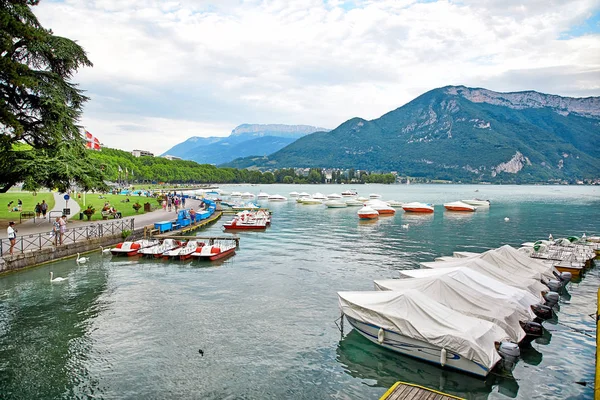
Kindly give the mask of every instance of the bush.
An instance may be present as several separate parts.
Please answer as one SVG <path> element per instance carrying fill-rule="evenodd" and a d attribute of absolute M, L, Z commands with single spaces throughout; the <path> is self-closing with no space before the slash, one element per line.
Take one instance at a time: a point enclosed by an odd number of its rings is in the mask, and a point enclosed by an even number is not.
<path fill-rule="evenodd" d="M 122 238 L 125 239 L 130 236 L 132 232 L 130 231 L 132 230 L 123 230 L 121 234 Z"/>

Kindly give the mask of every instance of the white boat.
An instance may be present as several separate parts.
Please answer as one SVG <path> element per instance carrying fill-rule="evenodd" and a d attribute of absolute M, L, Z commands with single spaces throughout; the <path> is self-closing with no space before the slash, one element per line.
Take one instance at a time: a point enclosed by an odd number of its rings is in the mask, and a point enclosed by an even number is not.
<path fill-rule="evenodd" d="M 230 197 L 241 197 L 242 193 L 237 191 L 233 191 L 232 193 L 231 191 Z"/>
<path fill-rule="evenodd" d="M 235 254 L 236 246 L 236 242 L 233 240 L 221 240 L 211 245 L 205 245 L 198 247 L 196 251 L 191 254 L 192 257 L 199 259 L 209 260 L 212 261 L 228 257 Z"/>
<path fill-rule="evenodd" d="M 434 206 L 428 203 L 412 202 L 410 203 L 406 203 L 402 205 L 402 207 L 405 212 L 424 213 L 433 213 L 434 211 Z"/>
<path fill-rule="evenodd" d="M 239 210 L 237 211 L 246 210 L 256 210 L 260 208 L 260 206 L 256 204 L 251 202 L 246 202 L 248 203 L 237 204 L 231 205 L 231 208 L 234 210 Z"/>
<path fill-rule="evenodd" d="M 356 200 L 363 202 L 365 202 L 369 200 L 370 199 L 362 196 L 360 196 L 356 198 L 358 199 Z"/>
<path fill-rule="evenodd" d="M 470 212 L 474 212 L 476 209 L 476 207 L 472 205 L 465 203 L 461 201 L 454 201 L 456 202 L 444 203 L 443 206 L 449 211 L 455 211 Z"/>
<path fill-rule="evenodd" d="M 548 291 L 548 287 L 541 282 L 541 273 L 531 273 L 528 271 L 523 271 L 516 267 L 509 269 L 502 269 L 495 266 L 486 261 L 476 258 L 463 258 L 456 261 L 436 262 L 423 262 L 419 264 L 423 268 L 428 268 L 440 270 L 451 268 L 467 267 L 512 286 L 530 291 L 534 295 L 539 296 L 543 291 Z"/>
<path fill-rule="evenodd" d="M 340 193 L 344 197 L 353 197 L 358 195 L 358 193 L 357 191 L 353 189 L 348 189 L 350 190 L 346 190 Z"/>
<path fill-rule="evenodd" d="M 260 200 L 267 200 L 269 198 L 269 194 L 261 191 L 257 196 L 257 199 Z"/>
<path fill-rule="evenodd" d="M 382 196 L 379 194 L 373 193 L 369 195 L 369 198 L 372 199 L 380 199 Z"/>
<path fill-rule="evenodd" d="M 295 191 L 293 191 L 289 193 L 289 196 L 293 198 L 295 198 L 299 197 L 299 193 Z"/>
<path fill-rule="evenodd" d="M 358 217 L 361 219 L 375 219 L 379 217 L 379 213 L 377 211 L 370 207 L 365 205 L 360 209 L 357 212 Z"/>
<path fill-rule="evenodd" d="M 531 307 L 523 307 L 507 298 L 500 298 L 495 295 L 500 286 L 506 286 L 497 281 L 498 285 L 491 287 L 472 286 L 469 282 L 462 281 L 463 276 L 458 273 L 453 274 L 446 274 L 420 278 L 406 279 L 374 280 L 375 290 L 389 290 L 399 292 L 410 290 L 417 290 L 432 299 L 448 307 L 465 315 L 489 321 L 499 326 L 509 334 L 510 339 L 518 343 L 524 339 L 527 332 L 532 336 L 541 336 L 543 330 L 541 324 L 532 322 L 536 317 Z"/>
<path fill-rule="evenodd" d="M 400 293 L 391 291 L 367 292 L 338 292 L 339 307 L 349 323 L 364 337 L 376 344 L 399 353 L 446 367 L 484 377 L 488 374 L 502 358 L 496 348 L 496 343 L 500 343 L 499 350 L 515 363 L 519 355 L 519 350 L 516 344 L 508 341 L 508 334 L 498 326 L 491 322 L 467 316 L 437 302 L 416 290 L 409 290 Z"/>
<path fill-rule="evenodd" d="M 364 202 L 356 199 L 350 198 L 346 198 L 345 201 L 348 206 L 355 207 L 360 207 L 364 205 Z"/>
<path fill-rule="evenodd" d="M 311 197 L 303 197 L 297 199 L 297 202 L 305 205 L 309 205 L 322 204 L 324 200 L 320 199 L 316 199 Z"/>
<path fill-rule="evenodd" d="M 331 208 L 344 208 L 348 207 L 348 204 L 344 201 L 343 200 L 331 199 L 332 200 L 328 200 L 323 203 L 326 207 Z"/>
<path fill-rule="evenodd" d="M 133 256 L 137 255 L 139 250 L 154 246 L 159 244 L 160 242 L 156 240 L 141 239 L 136 241 L 126 241 L 118 244 L 113 248 L 109 251 L 114 255 L 122 255 Z"/>
<path fill-rule="evenodd" d="M 344 197 L 340 194 L 334 193 L 327 195 L 327 199 L 334 200 L 338 200 L 343 198 Z"/>
<path fill-rule="evenodd" d="M 310 197 L 310 194 L 306 192 L 302 192 L 300 193 L 299 193 L 297 197 L 300 198 Z"/>
<path fill-rule="evenodd" d="M 165 252 L 177 248 L 181 246 L 180 242 L 173 239 L 164 239 L 163 242 L 154 246 L 138 250 L 138 254 L 142 256 L 153 257 L 160 257 Z"/>
<path fill-rule="evenodd" d="M 192 253 L 196 252 L 200 247 L 204 246 L 204 243 L 199 241 L 193 240 L 189 240 L 184 246 L 180 247 L 167 251 L 165 251 L 162 255 L 163 258 L 167 258 L 183 260 L 191 258 Z"/>
<path fill-rule="evenodd" d="M 365 205 L 375 210 L 381 215 L 394 215 L 396 211 L 393 207 L 389 206 L 386 202 L 377 199 L 373 199 L 366 202 Z"/>
<path fill-rule="evenodd" d="M 324 201 L 328 198 L 326 196 L 321 193 L 317 192 L 318 193 L 314 193 L 311 197 L 318 200 Z"/>
<path fill-rule="evenodd" d="M 255 195 L 249 192 L 245 192 L 241 194 L 241 198 L 246 199 L 254 199 L 255 197 Z"/>
<path fill-rule="evenodd" d="M 287 201 L 287 198 L 281 195 L 277 194 L 273 195 L 270 195 L 267 199 L 271 202 L 282 202 Z"/>
<path fill-rule="evenodd" d="M 486 207 L 490 207 L 490 202 L 489 200 L 475 199 L 469 199 L 465 200 L 461 200 L 462 202 L 473 206 L 485 208 Z"/>
<path fill-rule="evenodd" d="M 391 200 L 387 201 L 387 203 L 390 207 L 398 208 L 401 208 L 404 204 L 405 203 L 395 200 Z"/>

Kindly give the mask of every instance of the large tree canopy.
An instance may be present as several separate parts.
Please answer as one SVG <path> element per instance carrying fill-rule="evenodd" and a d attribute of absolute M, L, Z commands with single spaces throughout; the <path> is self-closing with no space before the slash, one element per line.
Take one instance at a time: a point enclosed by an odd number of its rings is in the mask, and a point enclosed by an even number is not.
<path fill-rule="evenodd" d="M 0 166 L 0 192 L 4 192 L 18 182 L 25 182 L 26 188 L 33 189 L 43 186 L 65 189 L 74 181 L 87 189 L 103 186 L 100 171 L 88 162 L 78 123 L 83 104 L 88 99 L 71 79 L 78 68 L 92 65 L 82 47 L 71 40 L 53 35 L 52 31 L 42 27 L 31 9 L 40 0 L 0 0 Z"/>

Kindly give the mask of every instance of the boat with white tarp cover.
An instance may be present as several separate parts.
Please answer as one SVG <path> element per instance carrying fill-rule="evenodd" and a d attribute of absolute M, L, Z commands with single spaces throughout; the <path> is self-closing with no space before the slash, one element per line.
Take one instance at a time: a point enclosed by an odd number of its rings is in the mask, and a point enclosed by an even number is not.
<path fill-rule="evenodd" d="M 417 290 L 432 299 L 454 310 L 469 316 L 486 320 L 496 324 L 506 331 L 514 342 L 521 342 L 527 334 L 533 337 L 539 337 L 543 334 L 542 326 L 538 323 L 532 321 L 537 317 L 530 307 L 523 307 L 519 304 L 506 298 L 491 297 L 487 294 L 495 292 L 493 288 L 473 286 L 462 280 L 462 274 L 460 272 L 453 274 L 446 274 L 422 278 L 379 280 L 374 281 L 375 290 L 387 290 L 399 292 L 404 292 L 408 290 Z"/>
<path fill-rule="evenodd" d="M 455 261 L 429 262 L 424 262 L 420 263 L 422 268 L 439 269 L 455 268 L 460 267 L 466 267 L 470 268 L 515 287 L 525 289 L 537 296 L 544 291 L 548 291 L 549 288 L 541 282 L 541 274 L 520 270 L 516 267 L 507 269 L 500 268 L 484 260 L 477 258 L 466 258 Z"/>
<path fill-rule="evenodd" d="M 408 290 L 404 292 L 383 291 L 363 292 L 337 292 L 340 309 L 350 324 L 362 335 L 369 340 L 386 348 L 416 358 L 483 377 L 487 375 L 501 359 L 499 352 L 503 354 L 509 365 L 515 362 L 520 355 L 518 345 L 509 341 L 509 335 L 501 328 L 494 323 L 462 314 L 433 300 L 417 290 Z"/>

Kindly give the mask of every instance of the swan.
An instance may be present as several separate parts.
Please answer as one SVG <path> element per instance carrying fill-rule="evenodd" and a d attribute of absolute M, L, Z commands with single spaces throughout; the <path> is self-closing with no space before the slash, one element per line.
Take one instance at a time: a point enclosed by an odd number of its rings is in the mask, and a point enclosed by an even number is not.
<path fill-rule="evenodd" d="M 78 264 L 83 264 L 89 261 L 89 257 L 80 257 L 80 253 L 77 253 L 77 257 L 76 262 Z"/>
<path fill-rule="evenodd" d="M 404 229 L 408 229 L 409 228 L 409 224 L 403 224 L 400 226 Z"/>
<path fill-rule="evenodd" d="M 509 217 L 505 217 L 504 220 L 506 222 L 508 222 L 510 220 Z"/>
<path fill-rule="evenodd" d="M 110 254 L 111 253 L 111 249 L 109 248 L 104 249 L 103 246 L 100 246 L 101 253 L 104 255 L 106 254 Z"/>
<path fill-rule="evenodd" d="M 68 278 L 56 277 L 58 278 L 53 278 L 53 272 L 50 272 L 50 282 L 60 282 L 68 280 L 66 279 Z"/>

